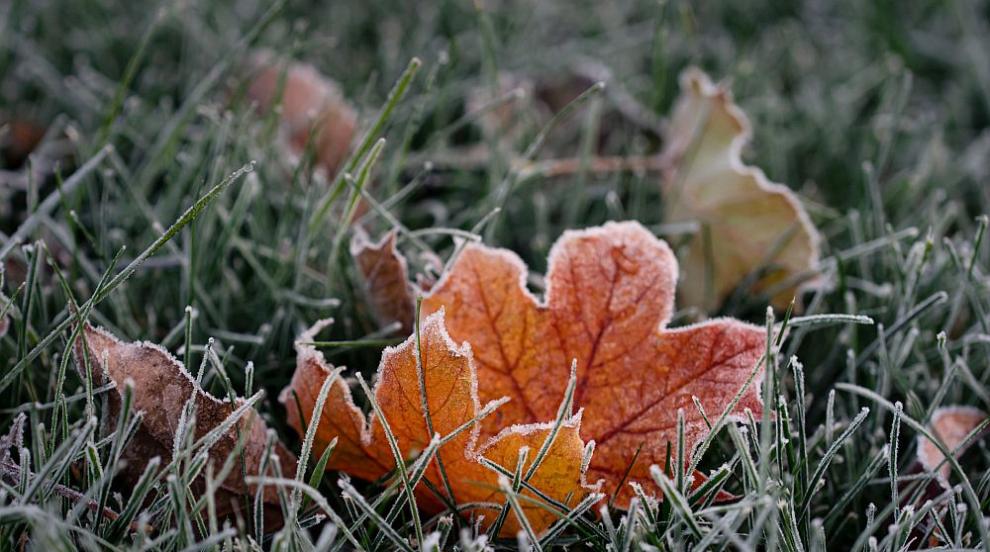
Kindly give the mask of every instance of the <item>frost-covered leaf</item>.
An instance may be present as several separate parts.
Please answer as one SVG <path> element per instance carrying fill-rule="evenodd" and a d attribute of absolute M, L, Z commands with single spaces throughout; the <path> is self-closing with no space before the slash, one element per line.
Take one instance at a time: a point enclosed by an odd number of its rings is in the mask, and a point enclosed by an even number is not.
<path fill-rule="evenodd" d="M 108 431 L 116 429 L 125 384 L 133 386 L 133 412 L 143 412 L 143 418 L 136 434 L 123 450 L 124 468 L 118 475 L 124 485 L 131 486 L 137 481 L 151 457 L 160 457 L 164 465 L 171 461 L 174 441 L 186 403 L 192 398 L 195 405 L 195 425 L 192 431 L 193 437 L 198 440 L 227 420 L 244 402 L 241 398 L 233 402 L 217 399 L 200 387 L 181 363 L 160 346 L 147 342 L 124 343 L 103 329 L 87 325 L 76 348 L 77 366 L 83 379 L 87 377 L 87 352 L 94 386 L 101 386 L 111 382 L 116 386 L 108 395 L 110 415 L 103 420 Z M 236 454 L 236 462 L 228 477 L 221 484 L 216 497 L 217 514 L 223 517 L 241 509 L 246 496 L 253 497 L 257 487 L 246 483 L 245 476 L 260 475 L 268 438 L 268 428 L 257 412 L 251 407 L 209 449 L 209 459 L 218 471 L 232 454 Z M 276 439 L 273 451 L 279 458 L 283 474 L 293 475 L 295 471 L 295 456 Z M 267 486 L 263 494 L 267 513 L 277 517 L 281 512 L 275 486 Z M 201 476 L 194 486 L 194 492 L 203 493 L 205 485 Z M 265 474 L 272 475 L 270 468 Z"/>
<path fill-rule="evenodd" d="M 716 85 L 702 72 L 692 68 L 681 75 L 681 95 L 674 108 L 663 154 L 667 167 L 663 182 L 665 213 L 667 222 L 698 222 L 700 226 L 681 261 L 684 279 L 680 292 L 686 304 L 710 311 L 716 309 L 739 286 L 752 280 L 751 291 L 770 294 L 773 305 L 783 309 L 801 289 L 810 285 L 819 261 L 819 235 L 796 195 L 784 185 L 771 182 L 759 168 L 745 165 L 740 155 L 750 136 L 749 122 L 725 87 Z"/>
<path fill-rule="evenodd" d="M 400 323 L 400 330 L 403 335 L 411 334 L 415 313 L 414 296 L 408 280 L 408 270 L 406 260 L 396 249 L 396 231 L 390 231 L 377 243 L 371 242 L 364 230 L 358 227 L 351 242 L 350 251 L 355 260 L 362 277 L 366 296 L 376 320 L 383 327 L 396 322 Z"/>
<path fill-rule="evenodd" d="M 955 451 L 956 457 L 961 456 L 966 447 L 959 449 L 967 435 L 979 426 L 987 417 L 986 413 L 976 408 L 960 406 L 940 407 L 933 413 L 929 425 L 931 432 L 950 450 Z M 947 484 L 952 467 L 945 461 L 945 457 L 935 444 L 922 436 L 918 436 L 918 461 L 925 470 L 937 473 L 940 481 Z"/>
<path fill-rule="evenodd" d="M 304 152 L 310 139 L 316 140 L 313 145 L 316 161 L 330 176 L 334 175 L 346 158 L 357 127 L 357 114 L 341 93 L 336 83 L 324 76 L 312 65 L 280 59 L 268 52 L 257 53 L 252 61 L 253 76 L 247 91 L 248 99 L 256 103 L 262 112 L 267 112 L 279 105 L 280 137 L 288 151 L 298 157 Z"/>
<path fill-rule="evenodd" d="M 527 268 L 513 252 L 469 244 L 423 303 L 424 315 L 445 309 L 448 329 L 454 340 L 469 342 L 476 358 L 479 396 L 483 402 L 507 397 L 511 400 L 482 422 L 482 436 L 494 435 L 507 426 L 543 421 L 552 418 L 569 379 L 570 365 L 576 360 L 577 380 L 574 403 L 583 413 L 580 437 L 597 444 L 589 469 L 589 480 L 604 479 L 606 493 L 618 492 L 618 505 L 625 506 L 633 495 L 629 482 L 656 490 L 648 470 L 651 464 L 665 465 L 668 444 L 675 451 L 677 410 L 684 409 L 687 451 L 691 451 L 709 431 L 691 396 L 698 396 L 709 418 L 719 417 L 756 367 L 766 343 L 765 329 L 725 318 L 683 328 L 665 329 L 673 311 L 678 266 L 671 249 L 636 222 L 622 222 L 564 234 L 550 252 L 546 299 L 535 298 L 525 287 Z M 736 416 L 748 408 L 758 416 L 763 406 L 755 385 L 748 387 L 731 415 Z"/>
<path fill-rule="evenodd" d="M 527 446 L 530 452 L 524 469 L 528 469 L 550 432 L 550 424 L 507 425 L 496 435 L 480 435 L 478 424 L 469 424 L 481 411 L 476 370 L 471 347 L 467 344 L 457 345 L 451 340 L 444 326 L 443 312 L 427 317 L 421 327 L 422 372 L 417 366 L 415 336 L 383 353 L 373 394 L 405 460 L 414 458 L 429 445 L 434 433 L 446 437 L 462 430 L 440 447 L 424 478 L 446 496 L 446 487 L 437 462 L 442 462 L 456 504 L 486 503 L 490 506 L 464 513 L 484 516 L 486 526 L 494 522 L 504 498 L 498 487 L 498 474 L 479 463 L 482 457 L 514 472 L 520 450 Z M 314 451 L 318 456 L 333 438 L 339 439 L 326 467 L 373 481 L 395 470 L 395 462 L 379 417 L 363 413 L 354 403 L 349 386 L 340 378 L 333 382 L 317 427 Z M 580 415 L 566 418 L 542 462 L 528 483 L 554 499 L 573 507 L 589 490 L 584 483 L 582 460 L 585 446 L 579 435 Z M 297 340 L 297 367 L 291 383 L 279 397 L 286 406 L 290 425 L 302 434 L 309 423 L 319 393 L 326 379 L 335 373 L 318 351 L 308 344 L 322 328 L 330 323 L 329 319 L 317 324 Z M 526 517 L 535 530 L 543 531 L 560 515 L 535 503 L 522 501 Z M 435 512 L 443 510 L 444 504 L 423 482 L 415 488 L 419 507 Z M 510 514 L 501 533 L 508 537 L 521 528 L 514 514 Z M 429 431 L 421 397 L 425 396 L 433 431 Z M 526 489 L 521 494 L 534 498 Z"/>

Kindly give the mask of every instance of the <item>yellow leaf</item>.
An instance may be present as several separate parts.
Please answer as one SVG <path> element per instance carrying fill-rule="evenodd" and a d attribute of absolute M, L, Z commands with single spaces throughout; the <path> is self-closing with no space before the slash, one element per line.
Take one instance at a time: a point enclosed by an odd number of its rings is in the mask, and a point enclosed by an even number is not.
<path fill-rule="evenodd" d="M 726 88 L 716 85 L 702 72 L 692 68 L 681 75 L 681 94 L 674 109 L 663 154 L 668 168 L 663 181 L 665 216 L 667 222 L 697 222 L 699 227 L 681 260 L 684 279 L 680 292 L 685 303 L 709 311 L 715 310 L 739 285 L 752 281 L 751 292 L 770 294 L 771 303 L 778 308 L 785 308 L 796 294 L 813 283 L 819 259 L 819 235 L 795 194 L 786 186 L 771 182 L 759 168 L 744 165 L 740 155 L 750 136 L 749 122 Z"/>

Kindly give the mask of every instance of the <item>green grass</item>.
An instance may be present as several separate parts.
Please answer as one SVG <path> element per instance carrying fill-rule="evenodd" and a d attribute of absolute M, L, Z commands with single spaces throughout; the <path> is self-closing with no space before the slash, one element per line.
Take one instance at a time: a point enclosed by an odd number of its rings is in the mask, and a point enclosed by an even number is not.
<path fill-rule="evenodd" d="M 228 525 L 194 514 L 189 488 L 196 471 L 150 468 L 131 496 L 111 484 L 124 426 L 106 435 L 98 427 L 104 388 L 89 388 L 71 367 L 67 344 L 80 316 L 122 335 L 161 343 L 196 368 L 214 339 L 203 385 L 217 396 L 265 391 L 258 409 L 296 453 L 304 448 L 274 399 L 294 370 L 293 338 L 318 318 L 335 317 L 324 351 L 333 363 L 372 373 L 384 344 L 400 336 L 381 333 L 371 317 L 346 249 L 347 221 L 359 217 L 374 233 L 401 223 L 400 246 L 408 252 L 433 250 L 446 260 L 455 247 L 451 232 L 473 231 L 492 244 L 513 248 L 539 272 L 551 244 L 563 230 L 618 219 L 638 219 L 677 245 L 680 237 L 664 225 L 657 176 L 632 174 L 531 179 L 510 170 L 510 154 L 537 158 L 586 156 L 600 128 L 607 154 L 654 153 L 660 145 L 648 125 L 615 116 L 615 104 L 631 101 L 656 118 L 670 111 L 680 70 L 693 64 L 728 82 L 755 126 L 746 159 L 799 192 L 825 237 L 824 270 L 835 285 L 806 299 L 805 318 L 791 318 L 787 335 L 772 345 L 764 391 L 775 415 L 721 428 L 692 463 L 721 472 L 714 480 L 742 498 L 715 505 L 687 492 L 681 475 L 655 474 L 671 500 L 640 499 L 627 513 L 583 503 L 539 543 L 543 548 L 861 550 L 926 548 L 933 518 L 954 549 L 990 548 L 976 513 L 990 511 L 990 450 L 980 440 L 953 468 L 956 487 L 927 503 L 912 499 L 930 480 L 911 471 L 918 436 L 935 407 L 962 403 L 990 411 L 990 312 L 985 214 L 990 212 L 990 6 L 985 0 L 897 2 L 616 2 L 190 2 L 148 3 L 93 0 L 15 0 L 0 4 L 0 121 L 26 117 L 50 128 L 29 169 L 0 165 L 0 248 L 7 267 L 0 312 L 10 312 L 13 327 L 0 341 L 0 427 L 6 431 L 24 414 L 23 448 L 0 451 L 0 549 L 284 549 L 403 549 L 417 534 L 445 549 L 482 550 L 484 534 L 457 518 L 417 515 L 400 481 L 385 486 L 308 473 L 283 482 L 289 524 L 276 534 L 257 534 L 252 523 Z M 290 165 L 273 144 L 274 120 L 258 118 L 242 99 L 245 56 L 259 46 L 311 62 L 335 79 L 358 108 L 363 129 L 347 168 L 355 177 L 328 182 Z M 592 89 L 550 128 L 529 124 L 512 144 L 494 144 L 466 110 L 465 94 L 481 86 L 493 91 L 500 72 L 563 77 L 592 62 L 612 73 L 604 90 Z M 743 293 L 720 313 L 782 328 L 783 313 L 768 321 L 762 302 Z M 448 167 L 442 162 L 471 144 L 485 147 L 490 158 L 475 167 Z M 519 509 L 521 475 L 508 473 L 506 508 Z M 430 451 L 399 478 L 413 483 L 421 478 Z M 109 521 L 88 504 L 103 505 L 121 516 Z M 517 541 L 489 541 L 488 545 L 515 549 Z M 157 528 L 149 535 L 132 529 L 141 522 Z M 372 209 L 354 209 L 361 197 Z"/>

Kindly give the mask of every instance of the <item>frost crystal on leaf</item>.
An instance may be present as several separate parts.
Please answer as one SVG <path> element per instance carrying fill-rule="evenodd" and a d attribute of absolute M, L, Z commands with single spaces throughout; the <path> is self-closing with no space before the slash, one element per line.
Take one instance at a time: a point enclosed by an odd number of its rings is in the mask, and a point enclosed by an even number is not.
<path fill-rule="evenodd" d="M 482 435 L 496 435 L 503 427 L 553 419 L 569 378 L 570 366 L 576 361 L 575 408 L 583 410 L 581 437 L 596 444 L 589 468 L 589 481 L 604 480 L 606 493 L 618 493 L 617 505 L 624 506 L 633 495 L 629 482 L 656 490 L 649 473 L 650 464 L 665 465 L 668 444 L 675 451 L 677 409 L 685 410 L 686 447 L 690 453 L 709 431 L 691 396 L 697 396 L 709 416 L 717 417 L 725 410 L 756 368 L 766 343 L 765 329 L 730 319 L 718 319 L 688 327 L 665 329 L 673 310 L 678 267 L 671 249 L 636 222 L 621 222 L 585 230 L 566 232 L 550 251 L 546 298 L 541 301 L 525 289 L 527 268 L 514 253 L 477 244 L 467 246 L 450 270 L 423 301 L 423 315 L 445 309 L 448 332 L 456 340 L 470 343 L 477 366 L 478 392 L 482 402 L 507 397 L 511 400 L 482 422 Z M 749 409 L 759 416 L 763 409 L 757 386 L 750 385 L 730 415 L 731 420 Z"/>
<path fill-rule="evenodd" d="M 373 396 L 397 442 L 403 460 L 412 460 L 429 447 L 435 433 L 448 440 L 437 451 L 424 476 L 430 485 L 422 483 L 415 488 L 419 507 L 439 513 L 446 505 L 430 488 L 436 489 L 456 504 L 478 503 L 485 506 L 465 513 L 484 517 L 485 526 L 492 524 L 505 497 L 498 488 L 498 473 L 482 464 L 488 461 L 514 473 L 521 449 L 531 450 L 523 473 L 533 465 L 534 457 L 551 435 L 552 424 L 534 424 L 506 427 L 497 435 L 480 438 L 478 424 L 471 422 L 484 412 L 479 401 L 475 364 L 469 344 L 456 345 L 445 329 L 442 311 L 426 318 L 420 330 L 421 364 L 416 363 L 417 348 L 415 336 L 383 352 Z M 279 397 L 286 406 L 290 425 L 302 434 L 310 421 L 318 393 L 327 377 L 336 377 L 323 408 L 315 436 L 315 452 L 319 455 L 334 438 L 338 440 L 326 468 L 343 471 L 366 480 L 375 480 L 395 470 L 395 461 L 381 420 L 372 413 L 367 415 L 354 404 L 349 386 L 335 374 L 322 355 L 307 343 L 330 322 L 326 319 L 300 336 L 297 342 L 297 367 L 290 384 Z M 560 504 L 573 506 L 593 489 L 585 484 L 582 463 L 584 444 L 579 435 L 580 415 L 565 418 L 539 466 L 529 479 L 529 484 Z M 531 526 L 541 532 L 567 512 L 538 502 L 524 502 L 522 507 Z M 503 536 L 513 535 L 521 527 L 513 512 L 501 530 Z M 531 491 L 524 490 L 519 493 L 537 499 Z"/>
<path fill-rule="evenodd" d="M 125 384 L 133 388 L 133 411 L 144 413 L 139 429 L 123 450 L 124 467 L 118 477 L 127 485 L 133 485 L 139 479 L 149 460 L 158 456 L 166 463 L 170 462 L 177 429 L 185 422 L 186 403 L 191 400 L 195 403 L 195 425 L 192 429 L 193 438 L 199 440 L 229 419 L 245 403 L 240 398 L 233 402 L 218 399 L 202 389 L 181 363 L 160 346 L 147 342 L 124 343 L 106 331 L 87 324 L 75 350 L 77 365 L 82 378 L 87 378 L 87 358 L 95 387 L 113 383 L 116 388 L 108 394 L 110 416 L 104 419 L 105 426 L 112 432 L 120 415 Z M 264 456 L 267 448 L 268 428 L 255 409 L 250 407 L 208 450 L 209 460 L 218 471 L 233 453 L 239 461 L 217 490 L 216 503 L 218 515 L 224 517 L 239 510 L 244 496 L 253 497 L 257 486 L 246 483 L 244 476 L 260 475 L 266 462 Z M 281 519 L 280 503 L 275 486 L 266 486 L 263 493 L 266 514 L 274 523 Z M 280 441 L 275 441 L 273 452 L 279 457 L 283 474 L 295 475 L 295 457 Z M 202 476 L 196 479 L 196 492 L 203 493 L 205 486 Z"/>
<path fill-rule="evenodd" d="M 411 333 L 415 314 L 415 300 L 408 279 L 408 270 L 406 260 L 396 249 L 396 231 L 390 231 L 377 243 L 371 242 L 364 230 L 358 227 L 351 242 L 350 251 L 362 276 L 366 295 L 378 322 L 382 327 L 398 322 L 403 336 Z"/>

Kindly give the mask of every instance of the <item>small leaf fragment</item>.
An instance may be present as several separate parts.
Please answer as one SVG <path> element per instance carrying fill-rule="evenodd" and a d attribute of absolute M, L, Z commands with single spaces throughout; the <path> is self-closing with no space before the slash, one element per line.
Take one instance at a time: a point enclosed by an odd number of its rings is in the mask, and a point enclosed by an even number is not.
<path fill-rule="evenodd" d="M 371 242 L 365 231 L 357 226 L 350 247 L 350 251 L 362 276 L 366 296 L 371 305 L 373 313 L 380 326 L 384 327 L 396 322 L 400 324 L 401 335 L 409 335 L 413 330 L 413 322 L 415 315 L 415 299 L 408 278 L 408 270 L 406 261 L 396 248 L 396 230 L 389 231 L 378 243 Z"/>
<path fill-rule="evenodd" d="M 964 439 L 975 429 L 986 420 L 988 414 L 976 408 L 961 406 L 951 406 L 936 409 L 931 418 L 929 426 L 933 434 L 950 450 L 954 451 L 957 457 L 961 456 L 970 443 L 961 449 L 958 448 L 964 444 Z M 917 457 L 919 462 L 926 471 L 936 472 L 941 483 L 947 485 L 952 466 L 945 459 L 945 455 L 929 440 L 919 435 Z"/>

